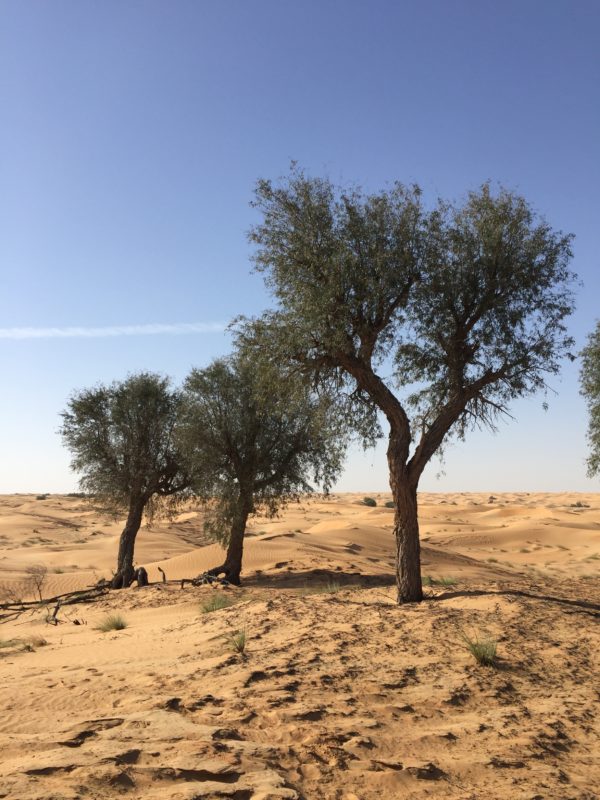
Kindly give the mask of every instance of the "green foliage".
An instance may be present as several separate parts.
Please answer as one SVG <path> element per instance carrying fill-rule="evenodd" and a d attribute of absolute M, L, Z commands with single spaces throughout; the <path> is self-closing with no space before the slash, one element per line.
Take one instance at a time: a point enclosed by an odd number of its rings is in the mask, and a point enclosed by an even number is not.
<path fill-rule="evenodd" d="M 581 354 L 582 359 L 581 374 L 581 393 L 586 401 L 588 412 L 588 423 L 587 436 L 590 452 L 587 460 L 588 474 L 591 477 L 600 473 L 600 322 L 598 322 L 595 329 L 588 337 L 587 344 Z"/>
<path fill-rule="evenodd" d="M 327 397 L 316 395 L 297 378 L 283 376 L 276 366 L 238 352 L 227 359 L 219 359 L 204 369 L 194 369 L 185 382 L 182 416 L 178 431 L 180 448 L 184 454 L 195 492 L 206 504 L 207 513 L 205 527 L 208 533 L 223 544 L 227 543 L 234 527 L 244 529 L 248 514 L 259 511 L 272 518 L 281 506 L 312 490 L 308 480 L 311 475 L 327 491 L 341 469 L 346 441 Z"/>
<path fill-rule="evenodd" d="M 376 507 L 377 503 L 375 499 L 371 497 L 364 497 L 362 501 L 362 504 L 369 507 Z"/>
<path fill-rule="evenodd" d="M 538 218 L 523 198 L 503 189 L 494 194 L 488 183 L 468 195 L 463 205 L 440 201 L 431 210 L 424 207 L 419 188 L 394 184 L 389 190 L 365 196 L 360 190 L 342 190 L 324 179 L 310 178 L 294 166 L 288 178 L 275 185 L 267 180 L 258 181 L 255 204 L 263 218 L 250 234 L 255 247 L 255 263 L 277 300 L 279 309 L 238 328 L 241 340 L 258 342 L 277 362 L 294 364 L 319 384 L 343 393 L 349 405 L 347 420 L 367 439 L 379 434 L 375 411 L 383 411 L 397 435 L 397 457 L 408 464 L 407 479 L 416 484 L 425 466 L 451 430 L 461 437 L 469 427 L 493 424 L 514 399 L 546 387 L 546 375 L 557 373 L 561 359 L 573 344 L 566 332 L 565 320 L 572 310 L 571 236 L 554 232 L 546 222 Z M 384 381 L 375 370 L 385 360 L 395 363 L 393 380 Z M 411 441 L 416 438 L 416 446 L 409 457 Z"/>
<path fill-rule="evenodd" d="M 221 593 L 213 593 L 206 601 L 202 602 L 200 606 L 202 613 L 208 613 L 225 608 L 229 607 L 235 604 L 235 600 Z"/>
<path fill-rule="evenodd" d="M 79 483 L 82 491 L 100 501 L 104 507 L 117 511 L 128 508 L 133 496 L 142 498 L 148 511 L 152 511 L 152 500 L 156 497 L 170 497 L 184 491 L 187 486 L 187 477 L 180 467 L 180 457 L 174 443 L 174 430 L 181 403 L 180 394 L 170 389 L 168 379 L 152 373 L 142 372 L 107 386 L 102 385 L 75 393 L 69 401 L 67 410 L 62 413 L 63 424 L 60 430 L 64 442 L 73 455 L 71 468 L 82 475 Z"/>
<path fill-rule="evenodd" d="M 116 614 L 107 615 L 97 626 L 97 630 L 104 632 L 108 632 L 113 630 L 117 631 L 122 630 L 128 627 L 128 623 L 122 615 Z"/>
<path fill-rule="evenodd" d="M 395 509 L 396 505 L 394 501 L 388 501 L 384 504 L 385 508 L 391 509 Z"/>
<path fill-rule="evenodd" d="M 497 641 L 488 636 L 481 637 L 480 635 L 470 636 L 464 632 L 460 634 L 469 651 L 480 665 L 485 666 L 495 666 L 497 658 Z"/>

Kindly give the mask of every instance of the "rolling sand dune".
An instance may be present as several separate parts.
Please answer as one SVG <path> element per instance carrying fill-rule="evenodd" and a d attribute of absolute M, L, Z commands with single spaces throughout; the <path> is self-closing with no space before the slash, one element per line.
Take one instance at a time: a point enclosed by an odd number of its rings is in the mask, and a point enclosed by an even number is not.
<path fill-rule="evenodd" d="M 109 593 L 95 602 L 61 608 L 58 626 L 47 624 L 43 608 L 3 623 L 0 629 L 0 796 L 20 800 L 142 798 L 168 800 L 217 799 L 391 800 L 397 798 L 589 800 L 600 796 L 600 586 L 600 494 L 421 494 L 422 573 L 427 577 L 428 602 L 400 607 L 394 603 L 393 511 L 382 507 L 389 495 L 375 495 L 377 508 L 360 505 L 361 495 L 342 495 L 294 504 L 278 520 L 252 519 L 246 544 L 243 588 L 179 587 L 175 580 L 194 576 L 220 561 L 222 550 L 202 536 L 202 514 L 193 508 L 139 532 L 136 558 L 158 582 L 160 566 L 173 582 Z M 122 523 L 92 511 L 82 499 L 54 496 L 41 500 L 26 495 L 0 497 L 0 592 L 7 597 L 32 595 L 28 566 L 47 565 L 43 597 L 81 588 L 111 574 Z M 495 669 L 478 665 L 465 646 L 464 635 L 497 640 L 499 660 Z M 128 623 L 124 630 L 101 633 L 96 626 L 109 613 L 121 613 Z M 234 605 L 203 614 L 199 606 L 220 592 Z M 248 635 L 244 654 L 235 652 L 231 637 L 241 629 Z"/>

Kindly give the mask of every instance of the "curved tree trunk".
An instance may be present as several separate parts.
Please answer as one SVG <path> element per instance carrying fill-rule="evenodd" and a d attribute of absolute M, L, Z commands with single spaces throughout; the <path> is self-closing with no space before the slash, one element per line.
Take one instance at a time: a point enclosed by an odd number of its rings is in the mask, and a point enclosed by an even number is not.
<path fill-rule="evenodd" d="M 136 536 L 141 525 L 146 499 L 142 495 L 131 498 L 127 520 L 120 539 L 117 563 L 117 570 L 111 582 L 112 588 L 128 588 L 134 579 L 134 548 Z"/>
<path fill-rule="evenodd" d="M 223 575 L 225 580 L 234 585 L 239 586 L 242 564 L 244 537 L 246 528 L 247 520 L 252 510 L 252 500 L 247 498 L 240 501 L 240 507 L 236 516 L 232 523 L 225 561 L 220 566 L 209 570 L 208 574 L 215 576 Z"/>
<path fill-rule="evenodd" d="M 396 575 L 398 603 L 411 602 L 418 602 L 423 599 L 420 558 L 420 548 L 416 483 L 408 478 L 406 467 L 398 453 L 394 435 L 390 433 L 389 445 L 387 454 L 390 476 L 390 485 L 394 502 L 396 507 L 395 513 L 394 530 L 396 545 Z"/>

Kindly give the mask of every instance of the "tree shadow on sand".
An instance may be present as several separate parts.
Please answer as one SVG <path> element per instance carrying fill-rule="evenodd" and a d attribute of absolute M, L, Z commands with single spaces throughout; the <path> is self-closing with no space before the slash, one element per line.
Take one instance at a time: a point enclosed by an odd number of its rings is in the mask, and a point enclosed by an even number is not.
<path fill-rule="evenodd" d="M 295 570 L 276 574 L 258 571 L 250 574 L 243 581 L 243 587 L 248 588 L 284 588 L 295 589 L 318 588 L 331 583 L 339 584 L 341 588 L 359 587 L 366 588 L 388 587 L 395 585 L 395 577 L 391 574 L 366 574 L 359 572 L 346 572 L 333 569 L 314 569 L 299 571 Z"/>
<path fill-rule="evenodd" d="M 595 617 L 600 617 L 600 603 L 596 603 L 584 600 L 576 600 L 552 595 L 540 594 L 523 590 L 515 589 L 483 590 L 473 589 L 472 590 L 450 591 L 437 595 L 431 598 L 434 602 L 463 597 L 490 596 L 499 596 L 506 595 L 544 601 L 566 606 L 573 607 L 578 611 L 588 614 Z"/>

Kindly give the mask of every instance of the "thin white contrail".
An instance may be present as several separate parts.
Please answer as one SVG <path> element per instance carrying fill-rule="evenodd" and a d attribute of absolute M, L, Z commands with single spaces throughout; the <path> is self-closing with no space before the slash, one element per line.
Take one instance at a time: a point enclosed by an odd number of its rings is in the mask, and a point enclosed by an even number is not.
<path fill-rule="evenodd" d="M 0 328 L 0 339 L 22 340 L 27 339 L 74 338 L 96 338 L 149 335 L 173 335 L 222 332 L 226 330 L 227 324 L 219 322 L 193 322 L 195 323 L 153 324 L 98 327 L 26 327 Z"/>

